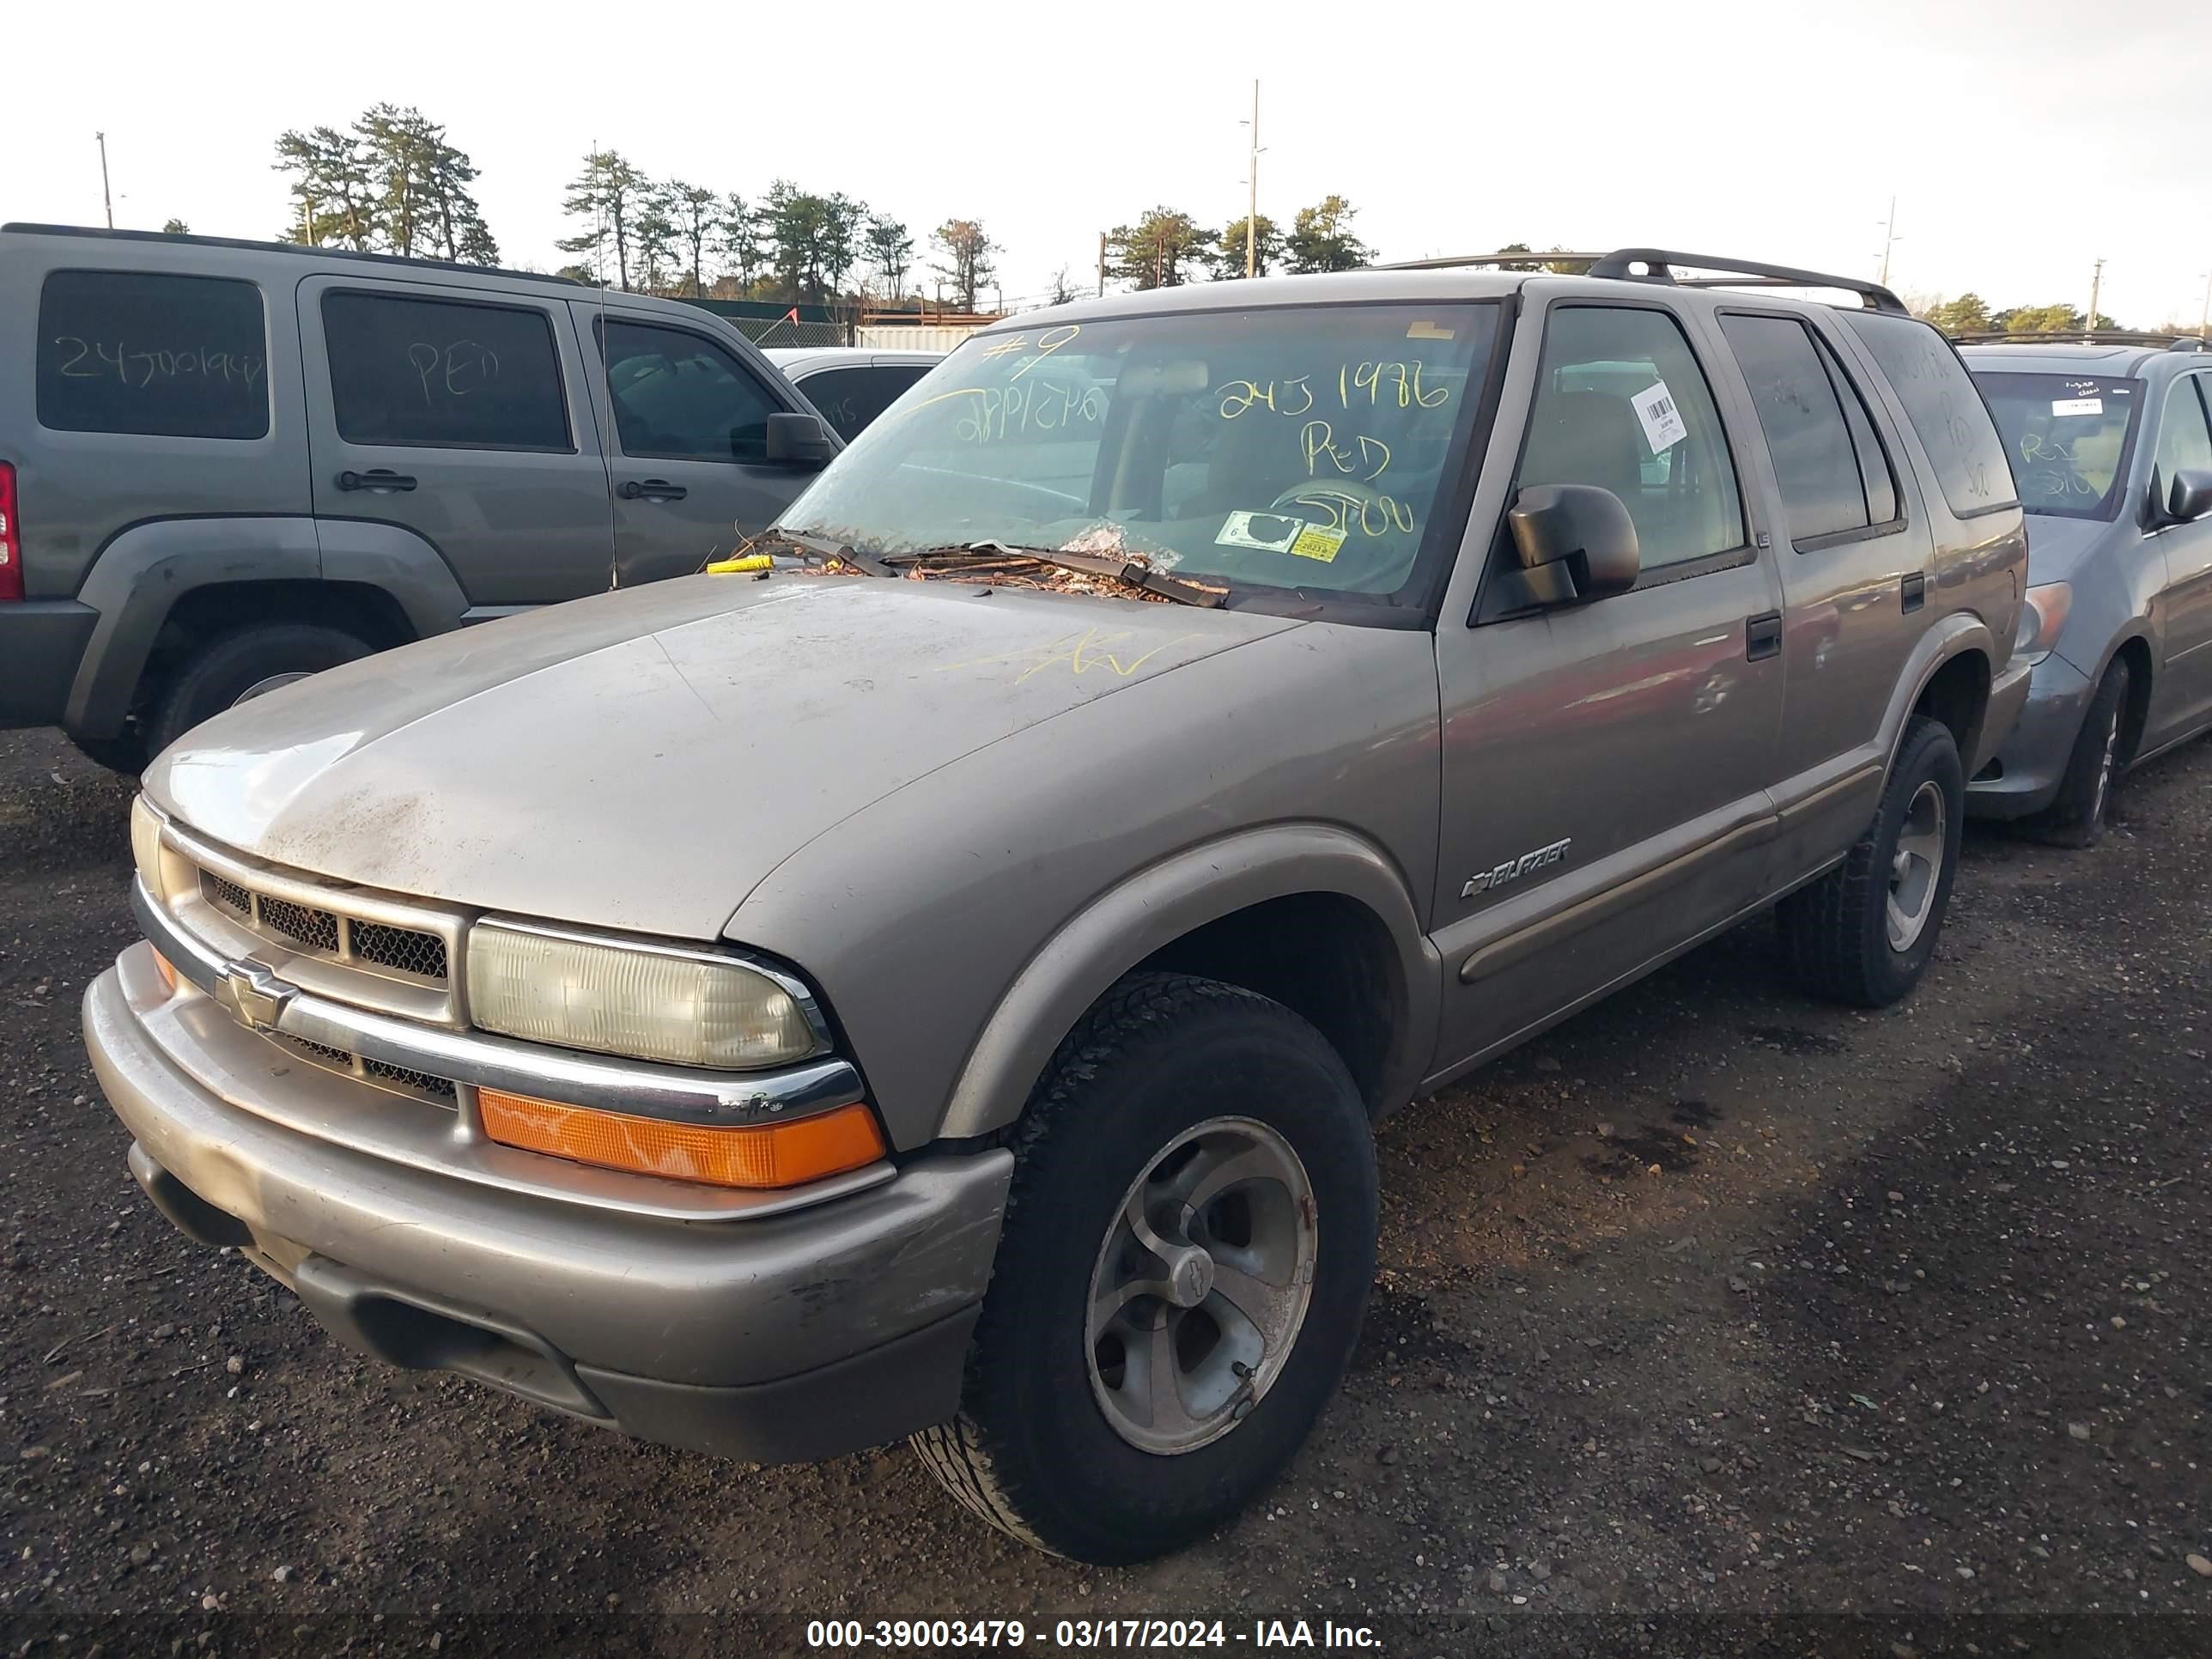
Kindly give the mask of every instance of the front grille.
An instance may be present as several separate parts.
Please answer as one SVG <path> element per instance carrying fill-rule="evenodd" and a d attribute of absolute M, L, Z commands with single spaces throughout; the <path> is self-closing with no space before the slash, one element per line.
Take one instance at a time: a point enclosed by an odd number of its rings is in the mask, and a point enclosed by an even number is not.
<path fill-rule="evenodd" d="M 395 1085 L 423 1095 L 449 1100 L 454 1098 L 457 1088 L 452 1080 L 399 1066 L 379 1060 L 365 1059 L 362 1062 L 363 1073 L 370 1079 Z"/>
<path fill-rule="evenodd" d="M 272 1039 L 289 1049 L 326 1068 L 440 1103 L 453 1104 L 457 1101 L 456 1085 L 451 1079 L 360 1056 L 343 1048 L 283 1034 L 276 1034 Z"/>
<path fill-rule="evenodd" d="M 241 921 L 252 921 L 252 897 L 245 888 L 211 872 L 203 871 L 202 875 L 203 892 L 209 901 L 230 912 Z"/>
<path fill-rule="evenodd" d="M 332 913 L 264 896 L 259 901 L 259 921 L 264 931 L 272 933 L 293 943 L 335 956 L 340 952 L 339 921 Z"/>
<path fill-rule="evenodd" d="M 353 955 L 358 959 L 442 982 L 450 976 L 446 942 L 435 934 L 378 923 L 355 921 L 350 926 Z"/>
<path fill-rule="evenodd" d="M 339 961 L 367 963 L 436 984 L 447 983 L 452 973 L 446 940 L 436 933 L 346 917 L 335 911 L 254 892 L 211 869 L 199 872 L 202 897 L 261 937 L 297 951 L 311 952 Z"/>

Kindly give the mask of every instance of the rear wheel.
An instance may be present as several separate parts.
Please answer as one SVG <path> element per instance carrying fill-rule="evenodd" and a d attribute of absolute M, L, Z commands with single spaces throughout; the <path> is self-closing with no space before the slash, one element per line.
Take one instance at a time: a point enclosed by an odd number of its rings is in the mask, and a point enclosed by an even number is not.
<path fill-rule="evenodd" d="M 1910 993 L 1935 951 L 1956 865 L 1964 815 L 1964 775 L 1954 738 L 1948 727 L 1930 718 L 1911 718 L 1872 823 L 1838 867 L 1784 900 L 1778 911 L 1786 951 L 1800 983 L 1816 995 L 1865 1007 L 1884 1006 Z"/>
<path fill-rule="evenodd" d="M 915 1437 L 915 1447 L 946 1489 L 981 1517 L 1028 1543 L 1085 1561 L 1127 1563 L 1180 1547 L 1231 1518 L 1273 1480 L 1305 1437 L 1349 1363 L 1372 1275 L 1376 1224 L 1373 1145 L 1364 1103 L 1337 1054 L 1311 1025 L 1279 1003 L 1212 980 L 1141 974 L 1119 984 L 1063 1043 L 1021 1124 L 1005 1228 L 956 1419 Z"/>
<path fill-rule="evenodd" d="M 2104 830 L 2112 788 L 2117 776 L 2131 680 L 2130 670 L 2125 658 L 2116 658 L 2107 669 L 2088 707 L 2053 805 L 2025 826 L 2038 838 L 2059 846 L 2082 849 L 2097 842 Z"/>
<path fill-rule="evenodd" d="M 148 726 L 148 752 L 157 754 L 188 730 L 223 710 L 330 667 L 370 653 L 372 647 L 362 640 L 336 629 L 307 623 L 273 623 L 251 626 L 222 636 L 198 648 L 176 672 L 156 700 Z"/>

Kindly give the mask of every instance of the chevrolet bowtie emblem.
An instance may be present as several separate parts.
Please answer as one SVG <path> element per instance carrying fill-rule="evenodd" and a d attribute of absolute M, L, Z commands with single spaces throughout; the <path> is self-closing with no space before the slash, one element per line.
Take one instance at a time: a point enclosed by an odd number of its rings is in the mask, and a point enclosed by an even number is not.
<path fill-rule="evenodd" d="M 220 981 L 220 998 L 245 1024 L 258 1030 L 271 1030 L 297 988 L 278 979 L 263 964 L 251 960 L 226 963 Z"/>

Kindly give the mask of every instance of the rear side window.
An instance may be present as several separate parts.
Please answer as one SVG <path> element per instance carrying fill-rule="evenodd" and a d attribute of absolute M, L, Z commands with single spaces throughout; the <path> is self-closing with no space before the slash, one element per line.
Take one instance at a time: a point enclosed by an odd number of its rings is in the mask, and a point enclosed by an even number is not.
<path fill-rule="evenodd" d="M 334 290 L 323 296 L 322 309 L 336 421 L 340 436 L 349 444 L 568 452 L 573 447 L 555 343 L 548 317 L 542 310 Z"/>
<path fill-rule="evenodd" d="M 1720 323 L 1750 386 L 1796 543 L 1840 535 L 1889 522 L 1895 515 L 1895 492 L 1887 465 L 1858 394 L 1818 337 L 1799 319 L 1770 315 L 1723 314 Z"/>
<path fill-rule="evenodd" d="M 893 403 L 905 390 L 927 372 L 927 365 L 860 367 L 829 369 L 808 376 L 799 383 L 800 390 L 843 439 L 850 441 Z"/>
<path fill-rule="evenodd" d="M 270 419 L 262 295 L 252 283 L 240 280 L 118 271 L 57 270 L 46 276 L 42 290 L 34 372 L 39 423 L 56 430 L 246 440 L 266 436 Z"/>
<path fill-rule="evenodd" d="M 1927 455 L 1951 512 L 1960 517 L 2016 504 L 2017 499 L 2007 453 L 1981 398 L 1954 349 L 1933 327 L 1915 319 L 1864 313 L 1850 315 L 1849 321 L 1892 384 Z"/>

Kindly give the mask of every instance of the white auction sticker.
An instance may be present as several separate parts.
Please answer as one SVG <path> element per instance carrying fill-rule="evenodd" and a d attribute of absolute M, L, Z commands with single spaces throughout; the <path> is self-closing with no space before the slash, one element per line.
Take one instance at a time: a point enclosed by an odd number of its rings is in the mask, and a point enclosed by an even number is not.
<path fill-rule="evenodd" d="M 2051 405 L 2051 415 L 2057 417 L 2101 415 L 2102 403 L 2100 398 L 2093 397 L 2070 399 L 2054 400 Z"/>
<path fill-rule="evenodd" d="M 1631 400 L 1654 454 L 1662 453 L 1687 436 L 1686 429 L 1664 380 L 1633 396 Z"/>

